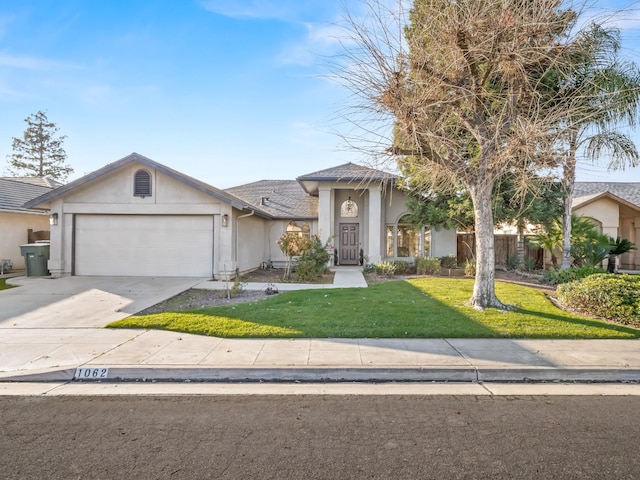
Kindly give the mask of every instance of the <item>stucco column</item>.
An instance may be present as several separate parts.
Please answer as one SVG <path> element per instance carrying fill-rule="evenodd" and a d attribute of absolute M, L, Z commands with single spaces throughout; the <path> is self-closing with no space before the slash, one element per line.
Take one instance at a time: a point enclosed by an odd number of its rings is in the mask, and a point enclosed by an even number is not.
<path fill-rule="evenodd" d="M 58 225 L 50 225 L 50 257 L 48 261 L 48 266 L 49 272 L 52 277 L 61 277 L 71 275 L 71 264 L 70 266 L 71 252 L 65 256 L 66 251 L 64 239 L 66 237 L 65 233 L 70 236 L 66 238 L 71 238 L 73 215 L 63 213 L 62 202 L 56 201 L 51 205 L 50 214 L 57 214 L 58 218 Z"/>
<path fill-rule="evenodd" d="M 323 244 L 324 244 L 333 233 L 332 224 L 332 192 L 330 188 L 324 187 L 320 187 L 318 193 L 319 193 L 318 214 L 318 226 L 320 238 Z"/>
<path fill-rule="evenodd" d="M 633 239 L 628 239 L 636 245 L 636 250 L 631 250 L 629 253 L 632 266 L 636 268 L 640 268 L 640 216 L 634 218 L 632 226 L 634 226 L 632 230 L 635 234 Z"/>
<path fill-rule="evenodd" d="M 368 248 L 365 252 L 365 255 L 368 256 L 370 263 L 380 262 L 382 258 L 381 253 L 381 231 L 384 227 L 384 223 L 381 216 L 382 209 L 381 190 L 380 186 L 373 186 L 369 188 L 369 200 L 368 223 L 369 230 L 368 235 Z"/>

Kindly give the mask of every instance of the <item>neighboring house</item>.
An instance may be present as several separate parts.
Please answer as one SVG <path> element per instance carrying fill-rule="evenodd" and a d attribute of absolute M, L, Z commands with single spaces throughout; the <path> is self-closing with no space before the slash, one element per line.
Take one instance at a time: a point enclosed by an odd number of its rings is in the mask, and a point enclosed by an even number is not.
<path fill-rule="evenodd" d="M 576 182 L 575 186 L 572 210 L 574 214 L 590 218 L 598 227 L 601 232 L 614 238 L 618 237 L 625 238 L 640 247 L 640 183 L 586 182 Z M 633 250 L 617 258 L 618 267 L 622 269 L 640 269 L 640 250 Z"/>
<path fill-rule="evenodd" d="M 24 203 L 49 192 L 62 184 L 48 178 L 36 177 L 1 177 L 0 182 L 0 261 L 7 260 L 11 262 L 13 269 L 25 269 L 25 263 L 20 251 L 20 245 L 28 243 L 38 236 L 48 238 L 49 224 L 49 213 L 41 209 L 25 208 Z M 28 237 L 31 230 L 33 238 Z"/>
<path fill-rule="evenodd" d="M 403 258 L 409 260 L 418 255 L 444 256 L 457 254 L 455 231 L 414 230 L 405 220 L 407 211 L 405 194 L 395 187 L 396 176 L 350 163 L 299 177 L 295 180 L 264 180 L 224 190 L 217 188 L 134 153 L 27 203 L 24 207 L 48 209 L 58 224 L 51 227 L 50 273 L 54 276 L 78 275 L 223 277 L 233 271 L 243 272 L 269 265 L 284 264 L 285 258 L 276 242 L 287 231 L 305 235 L 318 234 L 324 242 L 330 238 L 338 265 L 359 265 L 361 261 L 373 262 Z"/>

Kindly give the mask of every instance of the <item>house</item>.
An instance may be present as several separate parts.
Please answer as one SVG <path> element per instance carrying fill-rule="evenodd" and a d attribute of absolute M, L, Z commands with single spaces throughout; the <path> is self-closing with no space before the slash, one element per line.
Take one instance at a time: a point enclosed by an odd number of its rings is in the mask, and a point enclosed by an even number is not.
<path fill-rule="evenodd" d="M 1 177 L 0 182 L 0 262 L 11 264 L 13 269 L 25 269 L 24 257 L 21 256 L 20 245 L 32 242 L 36 240 L 49 238 L 49 213 L 41 209 L 31 208 L 24 208 L 24 203 L 53 190 L 61 184 L 52 179 L 39 177 Z"/>
<path fill-rule="evenodd" d="M 456 254 L 455 231 L 415 230 L 404 220 L 407 211 L 405 194 L 395 187 L 396 177 L 384 172 L 350 163 L 299 177 L 295 180 L 265 180 L 222 190 L 188 176 L 136 153 L 125 157 L 79 179 L 27 202 L 25 207 L 47 209 L 52 219 L 49 270 L 53 276 L 79 275 L 224 277 L 231 272 L 249 271 L 270 264 L 284 264 L 285 259 L 276 242 L 286 231 L 306 235 L 318 234 L 323 241 L 330 241 L 334 260 L 339 265 L 358 265 L 362 262 L 412 258 L 419 255 L 443 256 Z"/>
<path fill-rule="evenodd" d="M 601 232 L 614 238 L 619 237 L 627 239 L 640 247 L 640 183 L 586 182 L 576 182 L 574 192 L 572 207 L 573 213 L 579 216 L 587 217 L 598 227 Z M 622 255 L 617 260 L 619 269 L 640 270 L 640 250 L 634 250 Z"/>

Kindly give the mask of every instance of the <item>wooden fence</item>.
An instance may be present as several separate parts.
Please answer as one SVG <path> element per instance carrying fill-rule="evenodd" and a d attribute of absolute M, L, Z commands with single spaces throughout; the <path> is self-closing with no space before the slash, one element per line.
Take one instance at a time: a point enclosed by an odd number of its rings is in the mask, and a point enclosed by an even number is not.
<path fill-rule="evenodd" d="M 496 265 L 507 265 L 508 259 L 517 257 L 517 235 L 494 235 L 495 259 Z M 464 265 L 465 261 L 475 257 L 475 234 L 471 233 L 457 234 L 457 260 L 459 265 Z M 544 253 L 543 248 L 535 247 L 527 242 L 525 235 L 524 250 L 525 259 L 529 258 L 534 260 L 536 268 L 542 268 L 544 257 Z"/>

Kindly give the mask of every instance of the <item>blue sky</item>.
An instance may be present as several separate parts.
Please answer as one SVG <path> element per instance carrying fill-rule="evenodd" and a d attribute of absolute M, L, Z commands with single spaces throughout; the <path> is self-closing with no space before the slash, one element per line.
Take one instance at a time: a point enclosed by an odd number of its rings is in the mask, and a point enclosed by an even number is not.
<path fill-rule="evenodd" d="M 71 179 L 95 170 L 134 151 L 223 189 L 261 179 L 287 179 L 350 161 L 363 162 L 362 153 L 350 151 L 332 130 L 341 124 L 335 120 L 349 93 L 327 77 L 326 60 L 339 51 L 335 26 L 343 12 L 343 1 L 337 0 L 0 0 L 0 174 L 6 167 L 6 156 L 11 153 L 11 138 L 23 134 L 26 116 L 43 109 L 67 138 L 65 145 L 69 162 L 76 170 Z M 640 168 L 620 174 L 608 174 L 604 167 L 582 166 L 578 180 L 595 181 L 640 181 Z M 631 7 L 624 16 L 625 53 L 638 61 L 638 11 Z M 615 2 L 594 1 L 595 13 L 619 5 Z M 350 8 L 357 8 L 357 0 L 346 0 Z"/>

